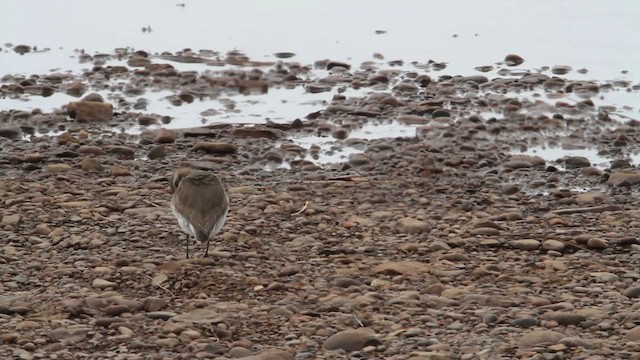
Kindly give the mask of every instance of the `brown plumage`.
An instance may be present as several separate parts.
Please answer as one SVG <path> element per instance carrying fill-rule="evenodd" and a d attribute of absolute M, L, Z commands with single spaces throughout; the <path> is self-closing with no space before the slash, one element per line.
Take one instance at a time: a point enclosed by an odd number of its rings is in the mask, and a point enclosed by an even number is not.
<path fill-rule="evenodd" d="M 173 192 L 171 207 L 173 213 L 177 219 L 180 226 L 187 234 L 194 237 L 200 243 L 206 243 L 206 248 L 204 256 L 208 256 L 209 242 L 223 227 L 228 211 L 229 200 L 223 185 L 219 178 L 212 173 L 186 168 L 180 168 L 175 171 L 171 184 L 171 188 Z M 186 245 L 187 259 L 189 256 L 188 244 L 189 240 L 188 235 Z"/>

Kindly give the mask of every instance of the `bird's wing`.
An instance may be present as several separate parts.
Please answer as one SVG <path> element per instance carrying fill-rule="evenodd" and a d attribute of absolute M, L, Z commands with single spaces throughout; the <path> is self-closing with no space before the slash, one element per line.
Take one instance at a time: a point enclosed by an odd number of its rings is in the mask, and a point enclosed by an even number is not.
<path fill-rule="evenodd" d="M 200 229 L 209 234 L 214 228 L 216 224 L 226 213 L 228 209 L 228 198 L 221 183 L 218 182 L 211 184 L 195 182 L 185 178 L 180 184 L 176 195 L 180 198 L 176 208 L 195 228 Z"/>

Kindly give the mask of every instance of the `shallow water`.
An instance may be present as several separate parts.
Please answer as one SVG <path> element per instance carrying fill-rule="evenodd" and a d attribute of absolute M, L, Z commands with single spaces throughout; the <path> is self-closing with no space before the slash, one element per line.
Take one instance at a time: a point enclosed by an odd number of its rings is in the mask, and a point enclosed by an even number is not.
<path fill-rule="evenodd" d="M 523 154 L 539 156 L 548 162 L 558 165 L 557 161 L 567 156 L 583 156 L 589 159 L 593 166 L 604 169 L 609 167 L 609 162 L 614 159 L 606 157 L 600 155 L 596 149 L 569 149 L 561 147 L 554 147 L 540 146 L 538 147 L 532 147 L 527 150 Z"/>
<path fill-rule="evenodd" d="M 602 169 L 608 169 L 612 161 L 618 159 L 628 159 L 632 165 L 636 166 L 640 164 L 640 154 L 636 153 L 620 155 L 619 156 L 600 153 L 597 149 L 589 148 L 576 148 L 568 147 L 543 145 L 545 146 L 537 146 L 529 148 L 525 151 L 515 153 L 520 154 L 538 156 L 542 158 L 546 161 L 561 169 L 565 169 L 562 159 L 571 156 L 582 156 L 587 158 L 591 162 L 592 166 Z"/>
<path fill-rule="evenodd" d="M 78 74 L 93 65 L 79 63 L 76 48 L 90 53 L 112 53 L 117 48 L 128 47 L 156 53 L 164 51 L 176 52 L 185 48 L 214 50 L 223 54 L 237 48 L 254 60 L 277 60 L 273 53 L 285 51 L 297 54 L 291 60 L 306 64 L 326 58 L 348 62 L 356 66 L 364 61 L 374 61 L 384 68 L 390 67 L 385 61 L 404 59 L 403 69 L 416 69 L 410 62 L 426 63 L 429 59 L 447 63 L 447 68 L 437 74 L 465 75 L 481 74 L 473 68 L 483 65 L 494 65 L 510 53 L 520 54 L 527 61 L 516 69 L 538 69 L 559 64 L 573 66 L 567 78 L 605 80 L 625 79 L 637 85 L 640 76 L 640 2 L 621 0 L 549 0 L 533 1 L 515 0 L 387 1 L 349 2 L 334 0 L 313 1 L 283 0 L 267 2 L 257 0 L 227 1 L 189 0 L 178 6 L 183 0 L 112 0 L 96 9 L 95 3 L 79 0 L 51 1 L 29 0 L 4 0 L 0 17 L 0 31 L 3 35 L 0 54 L 0 74 L 45 74 L 51 72 L 70 72 Z M 307 94 L 301 86 L 294 89 L 271 89 L 267 95 L 230 95 L 237 111 L 226 111 L 218 99 L 195 102 L 176 107 L 164 99 L 170 92 L 149 92 L 141 95 L 151 101 L 147 111 L 175 118 L 167 127 L 181 128 L 216 122 L 259 123 L 269 120 L 288 122 L 320 109 L 338 90 L 317 94 Z M 640 93 L 614 91 L 601 94 L 596 105 L 615 105 L 625 117 L 639 118 Z M 0 109 L 58 108 L 74 98 L 60 93 L 47 98 L 32 96 L 29 101 L 1 99 Z M 379 131 L 368 127 L 352 132 L 351 137 L 373 138 L 381 136 L 414 136 L 414 129 L 396 124 Z M 19 55 L 4 45 L 6 43 L 31 45 L 47 51 Z M 219 70 L 206 65 L 171 63 L 181 70 Z M 201 112 L 208 109 L 218 110 L 219 115 L 202 117 Z M 383 54 L 384 60 L 374 60 L 373 53 Z M 589 70 L 585 75 L 575 71 L 580 67 Z M 495 78 L 498 65 L 495 70 L 484 75 Z M 316 138 L 310 141 L 326 143 L 327 139 Z M 148 25 L 152 31 L 142 32 Z"/>
<path fill-rule="evenodd" d="M 544 0 L 538 1 L 494 0 L 408 1 L 396 2 L 377 0 L 363 2 L 331 0 L 313 1 L 283 0 L 268 2 L 258 0 L 224 1 L 193 0 L 184 2 L 184 7 L 176 6 L 183 0 L 112 0 L 96 8 L 94 3 L 78 0 L 54 1 L 26 0 L 4 0 L 0 29 L 4 42 L 52 48 L 49 53 L 20 56 L 10 51 L 1 57 L 3 73 L 42 73 L 52 68 L 68 69 L 76 62 L 69 58 L 73 49 L 84 49 L 89 52 L 109 52 L 118 47 L 130 47 L 154 52 L 179 50 L 185 48 L 226 51 L 238 48 L 257 60 L 273 58 L 272 54 L 279 51 L 289 51 L 297 54 L 295 60 L 308 63 L 318 59 L 329 58 L 357 63 L 370 59 L 374 51 L 383 54 L 387 60 L 424 61 L 431 59 L 448 62 L 450 73 L 473 72 L 474 66 L 491 64 L 502 59 L 507 53 L 516 53 L 524 57 L 528 67 L 561 64 L 587 68 L 595 78 L 610 78 L 618 76 L 621 70 L 640 72 L 640 3 L 626 0 Z M 151 26 L 152 32 L 141 32 L 144 26 Z M 385 30 L 385 34 L 376 34 L 375 30 Z"/>

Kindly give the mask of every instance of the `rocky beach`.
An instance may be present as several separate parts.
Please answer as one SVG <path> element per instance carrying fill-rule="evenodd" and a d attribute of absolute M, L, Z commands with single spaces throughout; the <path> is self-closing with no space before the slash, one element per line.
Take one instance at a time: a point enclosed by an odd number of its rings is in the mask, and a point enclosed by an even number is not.
<path fill-rule="evenodd" d="M 528 66 L 526 55 L 503 53 L 493 63 L 477 64 L 472 74 L 450 73 L 447 62 L 388 59 L 380 52 L 361 62 L 325 58 L 301 63 L 294 52 L 275 52 L 267 59 L 255 59 L 239 50 L 226 51 L 193 49 L 158 52 L 124 47 L 103 52 L 72 51 L 72 57 L 84 70 L 0 75 L 0 359 L 241 359 L 256 360 L 321 359 L 463 360 L 482 359 L 640 359 L 640 169 L 640 120 L 637 104 L 618 105 L 615 98 L 640 99 L 640 82 L 623 69 L 622 77 L 611 80 L 590 77 L 590 69 L 571 65 Z M 185 259 L 185 238 L 171 211 L 170 178 L 180 165 L 217 173 L 231 198 L 228 219 L 205 259 L 202 246 L 191 243 L 197 257 Z M 255 105 L 276 93 L 282 108 L 293 107 L 299 114 L 253 113 Z M 0 55 L 29 58 L 51 50 L 7 42 Z M 303 99 L 311 111 L 292 100 Z"/>

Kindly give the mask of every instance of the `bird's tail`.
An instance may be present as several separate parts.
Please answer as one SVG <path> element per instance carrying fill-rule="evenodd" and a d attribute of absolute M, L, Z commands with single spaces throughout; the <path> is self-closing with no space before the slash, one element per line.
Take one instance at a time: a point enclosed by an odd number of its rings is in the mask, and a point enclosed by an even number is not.
<path fill-rule="evenodd" d="M 196 241 L 197 241 L 200 243 L 206 243 L 209 239 L 208 234 L 207 234 L 204 232 L 200 231 L 196 231 L 195 234 Z"/>

